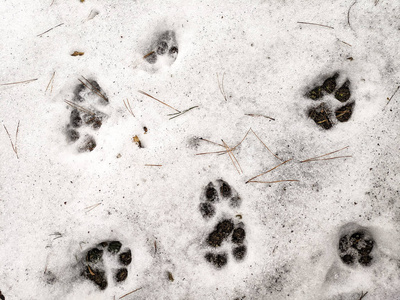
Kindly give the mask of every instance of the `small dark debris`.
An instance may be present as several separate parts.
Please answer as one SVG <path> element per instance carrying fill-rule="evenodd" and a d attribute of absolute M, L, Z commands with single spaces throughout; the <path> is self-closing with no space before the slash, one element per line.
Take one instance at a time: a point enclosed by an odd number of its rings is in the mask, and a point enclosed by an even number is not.
<path fill-rule="evenodd" d="M 201 203 L 199 207 L 201 215 L 204 217 L 202 218 L 210 218 L 214 216 L 215 214 L 215 208 L 213 204 L 209 203 Z"/>
<path fill-rule="evenodd" d="M 119 252 L 122 246 L 121 242 L 117 241 L 113 241 L 109 243 L 107 251 L 113 254 L 115 254 Z"/>
<path fill-rule="evenodd" d="M 73 56 L 83 56 L 84 54 L 84 52 L 75 51 L 70 55 Z"/>
<path fill-rule="evenodd" d="M 232 235 L 232 242 L 236 244 L 242 244 L 245 238 L 246 234 L 244 229 L 242 228 L 235 228 Z"/>
<path fill-rule="evenodd" d="M 124 252 L 119 255 L 119 259 L 122 264 L 126 266 L 130 264 L 132 261 L 132 256 L 131 251 L 130 249 L 125 252 Z"/>
<path fill-rule="evenodd" d="M 90 263 L 95 263 L 99 261 L 102 258 L 103 252 L 104 251 L 97 248 L 94 248 L 90 250 L 87 253 L 86 257 L 86 261 Z"/>
<path fill-rule="evenodd" d="M 335 92 L 335 98 L 341 102 L 343 102 L 347 101 L 350 97 L 351 95 L 349 87 L 350 83 L 348 80 Z"/>
<path fill-rule="evenodd" d="M 338 121 L 343 122 L 347 122 L 350 118 L 352 116 L 353 108 L 354 103 L 350 103 L 336 110 L 335 114 Z"/>
<path fill-rule="evenodd" d="M 315 100 L 320 99 L 323 95 L 323 91 L 322 87 L 317 87 L 313 89 L 307 94 L 307 97 L 313 100 Z"/>
<path fill-rule="evenodd" d="M 172 282 L 174 281 L 174 278 L 171 272 L 167 271 L 168 280 Z"/>
<path fill-rule="evenodd" d="M 218 254 L 216 254 L 209 252 L 207 254 L 206 252 L 205 258 L 208 262 L 212 263 L 215 267 L 220 268 L 221 268 L 227 264 L 228 258 L 226 253 Z"/>
<path fill-rule="evenodd" d="M 314 108 L 310 109 L 308 114 L 311 119 L 318 125 L 327 130 L 328 129 L 332 128 L 332 124 L 329 118 L 329 116 L 330 112 L 329 112 L 324 104 L 322 104 Z"/>
<path fill-rule="evenodd" d="M 240 261 L 241 260 L 245 257 L 247 250 L 246 246 L 242 245 L 237 247 L 236 247 L 232 250 L 232 254 L 236 260 Z"/>
<path fill-rule="evenodd" d="M 128 275 L 128 270 L 125 268 L 121 268 L 117 270 L 115 277 L 116 281 L 119 282 L 125 281 Z"/>
<path fill-rule="evenodd" d="M 331 93 L 335 90 L 336 86 L 336 79 L 338 78 L 339 74 L 337 73 L 336 72 L 333 76 L 325 80 L 322 86 L 322 89 L 326 91 L 326 92 L 330 94 Z"/>

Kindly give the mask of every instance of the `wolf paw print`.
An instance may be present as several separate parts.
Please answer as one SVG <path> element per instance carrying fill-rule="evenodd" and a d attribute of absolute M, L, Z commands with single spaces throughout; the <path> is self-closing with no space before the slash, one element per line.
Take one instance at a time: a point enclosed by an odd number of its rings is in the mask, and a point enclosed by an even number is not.
<path fill-rule="evenodd" d="M 327 78 L 321 83 L 306 93 L 306 97 L 315 101 L 324 101 L 317 106 L 315 106 L 308 110 L 308 116 L 318 125 L 326 130 L 331 128 L 339 122 L 346 122 L 351 118 L 355 102 L 350 100 L 351 96 L 350 83 L 348 79 L 338 85 L 339 73 L 336 73 Z"/>
<path fill-rule="evenodd" d="M 144 59 L 150 64 L 155 64 L 159 61 L 162 61 L 168 65 L 170 65 L 176 60 L 178 53 L 178 45 L 175 32 L 171 30 L 167 30 L 159 34 L 154 41 L 147 50 L 145 56 L 144 54 Z"/>
<path fill-rule="evenodd" d="M 100 111 L 100 107 L 104 107 L 109 104 L 109 100 L 97 81 L 84 79 L 75 87 L 74 94 L 72 101 L 66 101 L 68 104 L 71 111 L 70 114 L 69 122 L 66 127 L 66 134 L 68 142 L 73 143 L 80 141 L 78 148 L 78 152 L 91 152 L 96 148 L 97 144 L 93 135 L 101 127 L 108 116 L 104 113 Z"/>
<path fill-rule="evenodd" d="M 246 255 L 247 250 L 245 224 L 241 221 L 237 221 L 238 217 L 242 218 L 241 215 L 234 215 L 233 210 L 240 207 L 242 200 L 235 190 L 226 182 L 222 180 L 219 180 L 215 183 L 210 182 L 204 189 L 201 198 L 201 202 L 199 206 L 200 213 L 205 220 L 209 221 L 213 219 L 219 220 L 215 224 L 212 230 L 208 235 L 206 239 L 205 244 L 208 249 L 204 256 L 207 261 L 218 269 L 227 265 L 229 258 L 229 252 L 231 252 L 231 256 L 238 262 L 243 260 Z M 217 216 L 216 206 L 223 205 L 223 201 L 227 207 L 228 213 L 223 213 Z"/>
<path fill-rule="evenodd" d="M 128 275 L 128 267 L 132 261 L 131 249 L 127 248 L 122 251 L 122 243 L 118 241 L 105 241 L 87 251 L 82 261 L 83 267 L 81 275 L 85 278 L 91 281 L 102 290 L 106 289 L 111 276 L 116 283 L 119 283 L 125 281 Z"/>

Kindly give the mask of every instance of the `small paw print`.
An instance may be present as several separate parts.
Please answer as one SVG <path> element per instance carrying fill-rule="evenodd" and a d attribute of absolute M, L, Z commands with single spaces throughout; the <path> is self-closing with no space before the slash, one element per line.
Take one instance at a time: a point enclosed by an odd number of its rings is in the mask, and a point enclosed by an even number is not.
<path fill-rule="evenodd" d="M 147 51 L 148 52 L 144 55 L 144 59 L 150 64 L 156 64 L 158 60 L 165 61 L 169 66 L 176 60 L 178 53 L 178 45 L 175 32 L 171 30 L 167 30 L 159 34 L 158 36 Z"/>
<path fill-rule="evenodd" d="M 240 207 L 242 200 L 235 190 L 226 182 L 222 180 L 218 180 L 215 184 L 211 182 L 204 188 L 201 198 L 201 202 L 199 206 L 199 210 L 203 218 L 208 221 L 216 217 L 217 212 L 216 207 L 221 201 L 226 201 L 229 208 L 228 212 L 225 212 L 216 224 L 211 232 L 207 236 L 205 243 L 208 249 L 204 256 L 206 261 L 219 269 L 227 265 L 229 258 L 229 252 L 227 248 L 230 248 L 232 257 L 238 262 L 244 259 L 247 251 L 245 226 L 243 222 L 237 220 L 240 215 L 234 216 L 233 210 Z"/>
<path fill-rule="evenodd" d="M 81 83 L 75 87 L 74 94 L 72 101 L 66 101 L 68 104 L 71 111 L 68 124 L 67 124 L 65 133 L 69 143 L 75 143 L 79 140 L 81 141 L 77 147 L 79 152 L 90 152 L 94 150 L 97 145 L 94 134 L 101 127 L 108 116 L 104 113 L 100 111 L 100 108 L 109 105 L 109 99 L 99 85 L 96 80 L 89 80 L 85 79 L 85 81 L 81 80 Z"/>
<path fill-rule="evenodd" d="M 121 252 L 122 247 L 122 243 L 118 241 L 105 241 L 92 248 L 87 251 L 82 263 L 83 265 L 83 269 L 81 275 L 91 281 L 102 290 L 106 289 L 108 285 L 108 281 L 107 276 L 110 271 L 114 280 L 117 283 L 125 281 L 128 275 L 128 271 L 127 267 L 132 263 L 132 256 L 131 251 L 128 247 Z M 112 265 L 116 266 L 116 268 L 112 269 L 107 268 L 111 264 L 105 264 L 105 259 L 109 262 L 112 261 Z"/>
<path fill-rule="evenodd" d="M 360 229 L 342 235 L 339 241 L 339 255 L 343 263 L 347 265 L 354 265 L 358 263 L 363 266 L 368 266 L 373 262 L 373 257 L 371 254 L 375 244 L 371 234 L 368 230 Z"/>
<path fill-rule="evenodd" d="M 325 79 L 322 84 L 316 86 L 306 93 L 306 97 L 315 101 L 324 101 L 308 110 L 308 116 L 319 126 L 326 130 L 331 128 L 339 122 L 346 122 L 351 118 L 355 102 L 348 100 L 351 98 L 350 81 L 346 79 L 338 88 L 337 82 L 339 78 L 339 73 L 336 73 Z M 333 93 L 333 97 L 329 96 Z"/>

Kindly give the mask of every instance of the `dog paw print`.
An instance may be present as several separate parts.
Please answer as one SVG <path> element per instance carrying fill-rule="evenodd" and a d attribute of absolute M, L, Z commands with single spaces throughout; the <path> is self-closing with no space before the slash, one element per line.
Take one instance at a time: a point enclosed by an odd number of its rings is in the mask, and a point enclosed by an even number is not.
<path fill-rule="evenodd" d="M 237 220 L 243 217 L 240 215 L 234 215 L 233 210 L 240 207 L 242 200 L 235 190 L 226 182 L 222 180 L 219 180 L 215 183 L 210 182 L 204 189 L 201 198 L 201 202 L 199 206 L 200 213 L 205 220 L 209 221 L 213 219 L 218 220 L 207 237 L 205 243 L 208 249 L 204 256 L 207 261 L 218 269 L 224 267 L 228 262 L 230 254 L 238 262 L 242 261 L 246 255 L 247 250 L 246 241 L 246 233 L 244 223 Z M 228 213 L 218 214 L 216 207 L 222 204 L 224 201 L 228 208 Z"/>
<path fill-rule="evenodd" d="M 351 96 L 350 83 L 348 79 L 338 85 L 338 82 L 340 78 L 339 73 L 336 73 L 327 78 L 321 83 L 306 93 L 306 97 L 315 101 L 323 101 L 319 105 L 315 106 L 308 110 L 308 116 L 318 125 L 326 130 L 331 128 L 339 122 L 346 122 L 351 118 L 355 102 L 350 100 Z"/>
<path fill-rule="evenodd" d="M 150 46 L 146 52 L 148 53 L 144 55 L 144 59 L 150 64 L 155 64 L 159 61 L 163 62 L 168 65 L 170 65 L 176 60 L 178 53 L 178 45 L 175 32 L 171 30 L 167 30 L 159 34 L 155 40 Z"/>
<path fill-rule="evenodd" d="M 117 283 L 125 281 L 128 275 L 128 267 L 132 261 L 131 249 L 127 248 L 122 251 L 122 243 L 118 241 L 105 241 L 87 251 L 85 256 L 83 259 L 83 269 L 81 275 L 85 278 L 91 281 L 102 290 L 106 289 L 111 276 L 113 280 Z"/>
<path fill-rule="evenodd" d="M 371 265 L 373 258 L 371 254 L 373 250 L 375 242 L 371 234 L 368 230 L 364 229 L 356 229 L 358 230 L 353 230 L 341 236 L 339 242 L 339 255 L 343 263 L 350 266 L 356 265 L 357 263 L 363 266 L 367 266 Z"/>
<path fill-rule="evenodd" d="M 66 135 L 69 143 L 76 143 L 79 139 L 78 152 L 91 152 L 96 148 L 97 144 L 94 137 L 94 133 L 101 128 L 108 115 L 100 111 L 100 107 L 104 107 L 109 104 L 109 100 L 97 81 L 84 79 L 79 81 L 82 82 L 75 87 L 74 94 L 72 101 L 66 101 L 71 111 L 70 114 L 69 122 L 66 127 Z"/>

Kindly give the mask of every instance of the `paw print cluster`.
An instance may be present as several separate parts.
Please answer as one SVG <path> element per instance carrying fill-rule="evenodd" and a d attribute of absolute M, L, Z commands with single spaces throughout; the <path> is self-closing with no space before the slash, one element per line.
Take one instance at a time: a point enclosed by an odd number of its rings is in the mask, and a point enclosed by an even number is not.
<path fill-rule="evenodd" d="M 318 85 L 309 91 L 305 96 L 308 98 L 315 101 L 324 101 L 317 106 L 312 107 L 308 112 L 308 116 L 319 126 L 326 130 L 332 128 L 337 122 L 346 122 L 351 118 L 355 101 L 348 100 L 351 99 L 350 82 L 347 78 L 338 88 L 337 82 L 339 78 L 339 73 L 336 73 L 325 79 L 321 85 Z M 331 100 L 328 98 L 334 98 L 336 100 Z M 333 97 L 328 96 L 333 93 Z"/>
<path fill-rule="evenodd" d="M 107 115 L 99 110 L 99 107 L 109 105 L 109 100 L 104 92 L 95 80 L 85 80 L 85 82 L 81 81 L 81 84 L 79 84 L 75 87 L 74 94 L 72 101 L 68 102 L 71 109 L 70 118 L 69 122 L 66 127 L 66 134 L 68 142 L 75 143 L 79 140 L 83 140 L 78 146 L 78 152 L 92 152 L 97 145 L 94 136 L 93 137 L 95 131 L 99 130 L 107 116 Z"/>
<path fill-rule="evenodd" d="M 178 53 L 178 45 L 176 39 L 176 35 L 174 31 L 168 30 L 169 31 L 162 32 L 151 46 L 148 53 L 143 57 L 147 62 L 151 64 L 155 64 L 159 59 L 166 57 L 170 64 L 176 60 Z"/>
<path fill-rule="evenodd" d="M 204 256 L 207 261 L 219 269 L 226 265 L 228 262 L 228 252 L 225 250 L 216 250 L 221 248 L 225 242 L 231 246 L 232 250 L 232 255 L 237 262 L 243 260 L 246 254 L 247 250 L 245 238 L 246 234 L 244 223 L 236 221 L 238 216 L 234 217 L 232 211 L 217 222 L 213 229 L 208 235 L 206 239 L 206 244 L 209 249 Z M 232 209 L 240 207 L 242 200 L 238 195 L 231 187 L 228 183 L 222 180 L 218 180 L 216 184 L 210 182 L 204 189 L 201 202 L 199 208 L 201 214 L 204 219 L 209 220 L 215 217 L 216 213 L 216 206 L 221 200 L 228 201 L 229 207 Z"/>
<path fill-rule="evenodd" d="M 109 242 L 105 241 L 95 247 L 88 250 L 84 258 L 82 276 L 93 282 L 95 284 L 102 290 L 106 289 L 108 285 L 107 273 L 112 271 L 114 280 L 118 283 L 125 281 L 128 275 L 128 271 L 127 266 L 131 265 L 132 259 L 131 249 L 127 248 L 121 253 L 122 243 L 118 241 L 111 241 Z M 106 265 L 104 264 L 105 256 L 107 256 L 110 263 Z M 113 264 L 117 268 L 110 270 L 106 267 Z"/>
<path fill-rule="evenodd" d="M 354 265 L 358 263 L 363 266 L 369 266 L 373 259 L 371 253 L 374 247 L 374 241 L 371 234 L 365 230 L 356 230 L 355 232 L 351 232 L 342 236 L 339 241 L 339 255 L 343 263 L 347 265 Z"/>

